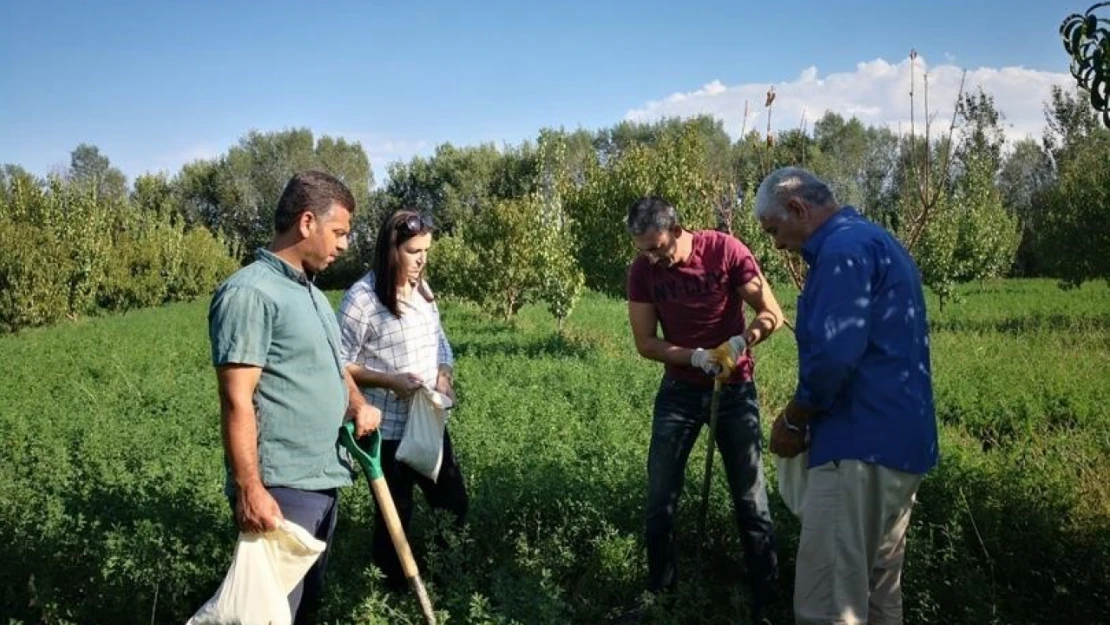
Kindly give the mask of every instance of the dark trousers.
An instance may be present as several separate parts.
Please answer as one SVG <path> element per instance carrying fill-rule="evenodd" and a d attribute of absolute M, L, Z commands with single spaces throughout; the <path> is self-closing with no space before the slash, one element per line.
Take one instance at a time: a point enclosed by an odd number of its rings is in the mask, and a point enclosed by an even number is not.
<path fill-rule="evenodd" d="M 684 482 L 687 461 L 702 427 L 709 422 L 712 388 L 703 389 L 664 376 L 655 400 L 651 441 L 648 456 L 648 489 L 646 519 L 646 539 L 649 565 L 648 586 L 653 593 L 672 588 L 678 581 L 677 556 L 675 542 L 675 516 Z M 724 386 L 720 392 L 715 446 L 721 453 L 738 526 L 751 588 L 754 610 L 759 611 L 773 598 L 778 569 L 773 525 L 769 509 L 761 462 L 762 442 L 758 404 L 754 382 Z"/>
<path fill-rule="evenodd" d="M 326 543 L 327 547 L 288 597 L 290 609 L 295 625 L 307 625 L 314 623 L 323 597 L 325 574 L 337 520 L 338 504 L 338 489 L 313 491 L 282 487 L 266 487 L 268 491 L 278 504 L 284 518 L 302 527 L 316 538 Z M 234 519 L 235 497 L 230 496 L 229 501 Z"/>
<path fill-rule="evenodd" d="M 400 440 L 383 440 L 381 446 L 381 466 L 405 534 L 408 536 L 414 501 L 414 486 L 419 486 L 429 506 L 434 510 L 446 510 L 454 515 L 456 526 L 461 527 L 465 522 L 468 504 L 468 499 L 463 478 L 454 452 L 449 433 L 444 433 L 444 457 L 437 481 L 434 482 L 395 458 Z M 404 589 L 406 582 L 400 562 L 380 509 L 376 506 L 372 548 L 373 563 L 384 573 L 387 587 L 395 590 Z"/>

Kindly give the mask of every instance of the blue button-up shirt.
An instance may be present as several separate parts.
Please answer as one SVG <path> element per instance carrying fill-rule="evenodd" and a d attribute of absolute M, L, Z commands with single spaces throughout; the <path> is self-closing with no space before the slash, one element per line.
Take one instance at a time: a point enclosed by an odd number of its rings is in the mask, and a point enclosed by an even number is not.
<path fill-rule="evenodd" d="M 938 444 L 931 376 L 929 337 L 924 295 L 918 267 L 903 246 L 886 230 L 862 217 L 853 207 L 844 207 L 825 223 L 804 243 L 801 254 L 809 266 L 805 285 L 798 301 L 796 330 L 799 353 L 799 380 L 794 402 L 817 411 L 811 420 L 810 467 L 831 461 L 854 459 L 909 473 L 925 473 L 937 464 Z"/>

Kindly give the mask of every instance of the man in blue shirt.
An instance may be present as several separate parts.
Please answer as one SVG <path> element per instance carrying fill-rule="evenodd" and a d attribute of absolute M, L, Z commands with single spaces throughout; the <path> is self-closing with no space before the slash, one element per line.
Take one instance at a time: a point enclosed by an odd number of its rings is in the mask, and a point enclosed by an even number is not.
<path fill-rule="evenodd" d="M 807 485 L 799 513 L 802 523 L 796 566 L 794 607 L 797 624 L 902 623 L 901 573 L 909 518 L 919 483 L 939 459 L 932 385 L 928 327 L 923 289 L 918 268 L 904 247 L 888 231 L 862 217 L 853 207 L 839 205 L 827 185 L 805 169 L 785 168 L 771 173 L 758 188 L 754 211 L 764 231 L 772 237 L 777 248 L 800 252 L 809 269 L 798 301 L 796 326 L 799 360 L 798 384 L 793 398 L 772 425 L 770 450 L 788 459 L 808 450 Z"/>

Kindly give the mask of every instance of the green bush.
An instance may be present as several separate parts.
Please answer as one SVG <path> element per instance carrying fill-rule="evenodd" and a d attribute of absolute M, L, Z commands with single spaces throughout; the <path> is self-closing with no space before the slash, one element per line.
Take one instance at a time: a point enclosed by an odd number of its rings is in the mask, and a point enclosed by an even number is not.
<path fill-rule="evenodd" d="M 168 292 L 169 299 L 173 301 L 189 300 L 210 294 L 219 283 L 239 267 L 234 254 L 229 254 L 227 246 L 215 235 L 206 229 L 197 227 L 189 230 L 181 236 L 178 252 L 176 269 L 171 277 Z"/>
<path fill-rule="evenodd" d="M 113 311 L 120 311 L 157 305 L 165 301 L 168 287 L 166 276 L 167 270 L 163 239 L 167 236 L 138 236 L 128 233 L 116 238 L 112 253 L 107 257 L 103 275 L 98 285 L 97 303 L 100 308 Z"/>
<path fill-rule="evenodd" d="M 95 185 L 52 178 L 44 183 L 22 174 L 5 180 L 4 192 L 0 194 L 0 232 L 5 243 L 0 253 L 0 330 L 14 331 L 100 311 L 120 311 L 197 297 L 209 292 L 237 266 L 225 245 L 204 228 L 186 229 L 170 209 L 155 210 L 144 205 L 150 199 L 137 193 L 134 205 L 119 197 L 98 197 Z"/>
<path fill-rule="evenodd" d="M 19 328 L 53 323 L 63 318 L 68 312 L 70 269 L 68 259 L 51 254 L 58 246 L 51 233 L 27 224 L 10 222 L 0 219 L 0 240 L 5 241 L 0 247 L 0 330 L 11 331 Z"/>

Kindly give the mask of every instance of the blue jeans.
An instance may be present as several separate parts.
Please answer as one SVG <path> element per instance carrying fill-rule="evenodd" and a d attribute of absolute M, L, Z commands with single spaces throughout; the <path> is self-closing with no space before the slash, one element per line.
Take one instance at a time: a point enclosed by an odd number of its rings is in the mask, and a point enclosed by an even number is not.
<path fill-rule="evenodd" d="M 703 425 L 708 425 L 713 388 L 700 388 L 664 376 L 655 400 L 651 442 L 648 457 L 648 489 L 646 519 L 646 538 L 648 557 L 648 588 L 654 593 L 674 587 L 678 579 L 674 521 L 683 485 L 688 458 Z M 778 571 L 773 524 L 769 509 L 761 461 L 762 441 L 758 403 L 754 382 L 723 386 L 720 392 L 716 437 L 716 446 L 721 453 L 742 542 L 754 609 L 759 612 L 773 597 Z"/>
<path fill-rule="evenodd" d="M 287 596 L 294 625 L 307 625 L 314 622 L 323 597 L 325 571 L 332 544 L 337 520 L 338 502 L 338 489 L 313 491 L 282 487 L 267 487 L 267 491 L 276 501 L 284 518 L 302 527 L 316 538 L 326 543 L 327 547 L 301 581 Z M 233 495 L 229 500 L 234 516 L 235 500 Z"/>

